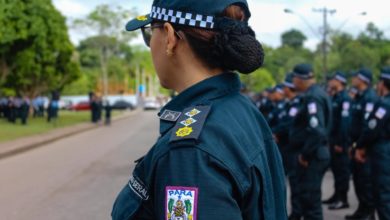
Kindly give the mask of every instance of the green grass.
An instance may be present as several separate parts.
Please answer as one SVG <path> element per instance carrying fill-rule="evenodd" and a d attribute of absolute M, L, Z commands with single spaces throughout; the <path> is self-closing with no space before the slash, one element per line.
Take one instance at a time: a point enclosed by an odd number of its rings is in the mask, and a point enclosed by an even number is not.
<path fill-rule="evenodd" d="M 58 120 L 56 122 L 48 123 L 46 118 L 34 118 L 30 117 L 28 120 L 27 125 L 22 125 L 19 118 L 15 124 L 10 123 L 3 119 L 0 119 L 0 142 L 10 141 L 21 137 L 25 137 L 33 135 L 45 133 L 57 128 L 61 128 L 85 122 L 89 122 L 91 117 L 89 111 L 78 112 L 64 111 L 60 111 Z M 120 112 L 112 112 L 112 116 L 120 115 Z"/>

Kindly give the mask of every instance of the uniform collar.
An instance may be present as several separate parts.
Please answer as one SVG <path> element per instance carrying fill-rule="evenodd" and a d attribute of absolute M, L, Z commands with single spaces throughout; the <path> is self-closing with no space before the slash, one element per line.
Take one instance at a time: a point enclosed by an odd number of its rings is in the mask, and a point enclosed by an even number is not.
<path fill-rule="evenodd" d="M 159 118 L 166 110 L 177 112 L 182 112 L 186 108 L 193 106 L 200 105 L 210 105 L 212 100 L 231 93 L 239 92 L 241 87 L 241 83 L 237 74 L 235 73 L 224 73 L 204 80 L 192 86 L 181 93 L 177 96 L 172 99 L 169 103 L 164 106 L 158 114 Z M 163 134 L 164 133 L 175 125 L 175 121 L 167 121 L 160 119 L 160 133 Z"/>

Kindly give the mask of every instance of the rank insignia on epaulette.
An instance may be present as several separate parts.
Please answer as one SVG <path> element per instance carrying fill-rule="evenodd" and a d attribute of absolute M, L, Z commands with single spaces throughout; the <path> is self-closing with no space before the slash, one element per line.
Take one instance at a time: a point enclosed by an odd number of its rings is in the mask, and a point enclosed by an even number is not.
<path fill-rule="evenodd" d="M 171 142 L 174 141 L 189 139 L 198 139 L 206 119 L 208 115 L 210 110 L 210 106 L 195 106 L 197 107 L 193 107 L 185 109 L 184 110 L 177 122 L 173 130 L 170 140 Z"/>

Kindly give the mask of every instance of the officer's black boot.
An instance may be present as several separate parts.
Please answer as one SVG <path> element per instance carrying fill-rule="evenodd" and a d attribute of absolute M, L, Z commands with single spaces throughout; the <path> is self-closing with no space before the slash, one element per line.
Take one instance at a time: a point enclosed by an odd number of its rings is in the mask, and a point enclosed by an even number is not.
<path fill-rule="evenodd" d="M 347 199 L 347 195 L 346 193 L 342 193 L 340 197 L 338 198 L 341 198 L 337 201 L 329 205 L 329 210 L 338 210 L 342 209 L 349 208 L 349 204 Z"/>
<path fill-rule="evenodd" d="M 329 199 L 325 200 L 322 201 L 323 204 L 331 204 L 337 201 L 338 201 L 338 199 L 336 193 L 334 193 Z"/>
<path fill-rule="evenodd" d="M 359 207 L 357 211 L 353 214 L 351 215 L 347 215 L 345 218 L 345 219 L 350 220 L 375 220 L 375 210 L 370 208 L 364 208 L 359 205 Z"/>

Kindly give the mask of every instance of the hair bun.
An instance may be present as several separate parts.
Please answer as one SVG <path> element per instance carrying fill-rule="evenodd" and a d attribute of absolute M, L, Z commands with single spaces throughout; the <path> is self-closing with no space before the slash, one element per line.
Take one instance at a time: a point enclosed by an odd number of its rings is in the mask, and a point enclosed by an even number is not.
<path fill-rule="evenodd" d="M 224 21 L 219 33 L 217 33 L 214 39 L 215 50 L 213 50 L 215 54 L 214 55 L 215 57 L 219 57 L 221 61 L 222 67 L 228 70 L 237 71 L 241 73 L 248 74 L 253 72 L 262 66 L 264 61 L 264 51 L 262 46 L 260 42 L 256 39 L 254 31 L 248 26 L 247 22 L 244 22 L 226 18 Z"/>

